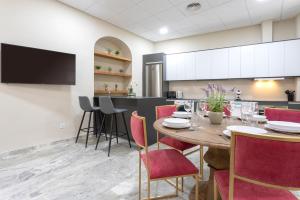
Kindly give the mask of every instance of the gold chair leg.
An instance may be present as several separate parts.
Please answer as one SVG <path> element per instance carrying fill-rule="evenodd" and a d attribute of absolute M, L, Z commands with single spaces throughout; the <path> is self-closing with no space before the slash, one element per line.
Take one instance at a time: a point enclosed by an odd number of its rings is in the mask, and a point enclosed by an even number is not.
<path fill-rule="evenodd" d="M 184 179 L 185 178 L 181 177 L 181 191 L 184 192 Z"/>
<path fill-rule="evenodd" d="M 199 169 L 200 177 L 199 177 L 202 181 L 203 179 L 204 174 L 203 171 L 204 165 L 203 150 L 203 146 L 200 145 L 200 171 Z"/>
<path fill-rule="evenodd" d="M 214 184 L 213 188 L 214 194 L 214 200 L 217 200 L 218 199 L 218 195 L 217 184 L 215 178 L 214 179 Z"/>
<path fill-rule="evenodd" d="M 147 187 L 148 192 L 147 199 L 150 200 L 150 192 L 151 194 L 150 189 L 150 180 L 148 176 Z"/>
<path fill-rule="evenodd" d="M 178 185 L 178 178 L 176 178 L 176 195 L 178 195 L 178 188 L 179 190 Z"/>
<path fill-rule="evenodd" d="M 141 200 L 141 158 L 139 155 L 139 200 Z"/>
<path fill-rule="evenodd" d="M 195 200 L 199 200 L 199 182 L 200 180 L 199 181 L 197 176 L 195 176 L 196 185 L 195 194 Z M 200 177 L 198 178 L 200 179 Z"/>

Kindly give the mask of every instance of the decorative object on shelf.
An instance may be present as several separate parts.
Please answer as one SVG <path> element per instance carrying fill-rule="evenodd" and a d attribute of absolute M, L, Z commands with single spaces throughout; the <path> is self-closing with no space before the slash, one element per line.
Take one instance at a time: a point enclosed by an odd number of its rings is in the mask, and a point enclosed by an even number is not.
<path fill-rule="evenodd" d="M 118 91 L 118 84 L 115 84 L 115 91 Z"/>
<path fill-rule="evenodd" d="M 110 54 L 111 54 L 113 50 L 110 48 L 106 48 L 107 53 Z"/>
<path fill-rule="evenodd" d="M 295 91 L 293 90 L 287 90 L 286 89 L 285 94 L 287 94 L 287 97 L 288 101 L 294 101 L 295 97 Z"/>
<path fill-rule="evenodd" d="M 241 100 L 240 96 L 242 92 L 238 89 L 237 89 L 235 93 L 236 94 L 235 101 L 241 101 Z"/>
<path fill-rule="evenodd" d="M 120 73 L 124 73 L 124 70 L 122 69 L 119 70 Z"/>
<path fill-rule="evenodd" d="M 212 84 L 208 84 L 208 87 L 201 90 L 205 91 L 207 98 L 208 112 L 208 116 L 211 123 L 212 124 L 221 124 L 223 120 L 223 113 L 224 107 L 226 103 L 225 94 L 226 96 L 226 90 L 221 86 L 223 85 Z M 234 88 L 230 90 L 230 92 L 234 92 L 235 88 Z"/>
<path fill-rule="evenodd" d="M 108 71 L 111 72 L 112 71 L 112 67 L 108 67 Z"/>
<path fill-rule="evenodd" d="M 128 89 L 128 96 L 136 96 L 136 92 L 135 94 L 134 91 L 133 86 L 137 87 L 138 85 L 136 82 L 132 81 L 129 88 Z"/>
<path fill-rule="evenodd" d="M 108 91 L 108 84 L 104 84 L 105 91 Z"/>
<path fill-rule="evenodd" d="M 101 66 L 97 65 L 95 66 L 96 70 L 99 70 L 103 67 Z"/>
<path fill-rule="evenodd" d="M 117 49 L 115 52 L 115 56 L 116 54 L 118 56 L 120 53 L 119 49 L 118 51 Z"/>

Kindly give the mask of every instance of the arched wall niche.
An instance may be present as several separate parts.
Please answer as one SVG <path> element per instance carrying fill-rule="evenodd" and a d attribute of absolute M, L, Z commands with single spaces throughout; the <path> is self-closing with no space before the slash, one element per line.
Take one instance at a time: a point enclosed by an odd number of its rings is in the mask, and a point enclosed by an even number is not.
<path fill-rule="evenodd" d="M 107 36 L 99 39 L 95 44 L 94 50 L 95 54 L 94 59 L 94 68 L 95 74 L 94 81 L 95 95 L 108 95 L 123 96 L 128 94 L 128 88 L 131 82 L 132 66 L 132 61 L 131 63 L 132 55 L 131 51 L 128 46 L 128 45 L 119 39 L 114 37 Z"/>

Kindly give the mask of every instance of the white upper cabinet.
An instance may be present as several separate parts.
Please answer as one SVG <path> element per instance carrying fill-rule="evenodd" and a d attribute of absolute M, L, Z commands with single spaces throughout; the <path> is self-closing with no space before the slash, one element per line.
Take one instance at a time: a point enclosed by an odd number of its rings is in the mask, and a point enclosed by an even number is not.
<path fill-rule="evenodd" d="M 166 80 L 169 81 L 176 80 L 177 72 L 177 68 L 176 55 L 174 54 L 172 55 L 166 55 Z"/>
<path fill-rule="evenodd" d="M 212 59 L 211 62 L 211 78 L 214 79 L 227 79 L 228 77 L 228 73 L 229 57 L 228 52 L 229 52 L 228 48 L 223 49 L 211 50 Z"/>
<path fill-rule="evenodd" d="M 241 76 L 241 48 L 239 47 L 232 47 L 234 48 L 229 48 L 229 59 L 228 64 L 228 78 L 240 78 Z"/>
<path fill-rule="evenodd" d="M 268 77 L 269 75 L 269 65 L 268 52 L 268 48 L 266 44 L 257 44 L 259 45 L 254 45 L 254 60 L 255 76 L 253 77 Z"/>
<path fill-rule="evenodd" d="M 287 41 L 244 46 L 219 49 L 177 54 L 167 55 L 166 80 L 202 80 L 213 79 L 248 78 L 271 77 L 300 76 L 300 39 Z"/>
<path fill-rule="evenodd" d="M 299 76 L 300 74 L 300 40 L 293 40 L 289 41 L 285 41 L 284 44 L 285 54 L 284 63 L 285 75 L 288 76 Z"/>
<path fill-rule="evenodd" d="M 185 78 L 182 80 L 195 80 L 196 78 L 195 60 L 195 53 L 191 52 L 192 53 L 186 53 L 182 54 L 183 56 L 182 61 L 183 59 L 183 63 L 180 72 L 179 76 L 184 76 L 181 78 Z"/>
<path fill-rule="evenodd" d="M 210 79 L 211 77 L 211 51 L 200 51 L 195 53 L 195 63 L 196 79 Z"/>
<path fill-rule="evenodd" d="M 248 78 L 255 77 L 254 59 L 254 45 L 249 45 L 251 46 L 242 46 L 241 49 L 241 77 L 244 78 Z"/>
<path fill-rule="evenodd" d="M 272 77 L 284 76 L 285 72 L 284 67 L 284 43 L 282 42 L 276 42 L 274 43 L 270 43 L 266 44 L 266 45 L 268 49 L 269 70 L 269 76 Z"/>

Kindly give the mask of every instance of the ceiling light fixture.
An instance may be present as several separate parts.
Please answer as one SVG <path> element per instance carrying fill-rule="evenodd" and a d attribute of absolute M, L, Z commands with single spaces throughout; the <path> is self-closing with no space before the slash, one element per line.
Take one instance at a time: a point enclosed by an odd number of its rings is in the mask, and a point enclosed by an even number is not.
<path fill-rule="evenodd" d="M 168 28 L 167 27 L 163 27 L 159 29 L 159 33 L 162 35 L 164 35 L 168 33 Z"/>
<path fill-rule="evenodd" d="M 194 2 L 189 4 L 186 6 L 186 8 L 189 12 L 190 11 L 194 12 L 199 10 L 201 8 L 201 4 L 198 2 Z"/>
<path fill-rule="evenodd" d="M 258 81 L 266 81 L 279 80 L 283 80 L 286 78 L 282 77 L 277 77 L 275 78 L 256 78 L 253 80 Z"/>

